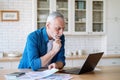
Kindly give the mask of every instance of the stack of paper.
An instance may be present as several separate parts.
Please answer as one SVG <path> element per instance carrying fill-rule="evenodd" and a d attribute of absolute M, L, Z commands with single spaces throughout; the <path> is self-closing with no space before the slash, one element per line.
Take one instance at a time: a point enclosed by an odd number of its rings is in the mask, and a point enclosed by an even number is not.
<path fill-rule="evenodd" d="M 19 80 L 22 80 L 26 78 L 26 80 L 28 79 L 32 80 L 36 80 L 37 78 L 37 80 L 51 75 L 57 72 L 59 70 L 54 68 L 52 69 L 51 69 L 39 72 L 30 72 L 26 73 L 26 75 L 19 77 Z"/>
<path fill-rule="evenodd" d="M 11 77 L 7 75 L 5 75 L 6 79 L 7 80 L 68 80 L 72 78 L 69 74 L 53 74 L 55 73 L 59 70 L 54 68 L 52 69 L 46 70 L 39 72 L 35 71 L 37 72 L 29 72 L 24 75 L 19 77 L 15 76 L 11 76 Z"/>
<path fill-rule="evenodd" d="M 23 75 L 25 75 L 25 72 L 12 72 L 14 73 L 6 74 L 5 76 L 6 80 L 17 80 L 17 78 Z"/>
<path fill-rule="evenodd" d="M 47 77 L 45 77 L 41 79 L 38 80 L 69 80 L 73 77 L 69 75 L 71 74 L 53 74 Z"/>

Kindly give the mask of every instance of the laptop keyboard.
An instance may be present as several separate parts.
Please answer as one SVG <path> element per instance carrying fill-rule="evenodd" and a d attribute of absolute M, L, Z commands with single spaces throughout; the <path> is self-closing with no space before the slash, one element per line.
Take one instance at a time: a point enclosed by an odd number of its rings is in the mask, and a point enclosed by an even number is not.
<path fill-rule="evenodd" d="M 66 73 L 79 73 L 80 72 L 80 68 L 73 68 L 65 70 Z"/>

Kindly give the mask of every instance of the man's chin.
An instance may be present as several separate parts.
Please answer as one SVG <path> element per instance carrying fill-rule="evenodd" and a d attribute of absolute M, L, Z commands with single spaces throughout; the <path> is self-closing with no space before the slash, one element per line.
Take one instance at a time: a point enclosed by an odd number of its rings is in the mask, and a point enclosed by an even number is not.
<path fill-rule="evenodd" d="M 60 36 L 54 36 L 53 38 L 54 40 L 59 39 L 60 39 Z"/>
<path fill-rule="evenodd" d="M 60 36 L 55 36 L 55 39 L 60 39 Z"/>

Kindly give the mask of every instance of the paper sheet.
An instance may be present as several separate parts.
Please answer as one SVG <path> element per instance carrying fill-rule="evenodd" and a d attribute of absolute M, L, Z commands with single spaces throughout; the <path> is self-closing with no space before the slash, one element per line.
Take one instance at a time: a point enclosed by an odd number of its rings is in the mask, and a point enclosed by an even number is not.
<path fill-rule="evenodd" d="M 72 78 L 70 75 L 71 74 L 53 74 L 55 73 L 59 70 L 57 69 L 53 69 L 55 68 L 52 69 L 39 72 L 30 72 L 26 73 L 26 75 L 20 77 L 16 80 L 68 80 Z"/>
<path fill-rule="evenodd" d="M 25 80 L 26 77 L 26 80 L 29 78 L 29 79 L 34 80 L 43 78 L 51 75 L 58 71 L 59 70 L 54 68 L 52 69 L 51 69 L 39 72 L 30 72 L 26 73 L 26 75 L 19 77 L 19 80 L 25 79 L 23 80 Z"/>
<path fill-rule="evenodd" d="M 69 75 L 71 74 L 53 74 L 47 77 L 45 77 L 41 79 L 38 80 L 69 80 L 73 77 Z"/>

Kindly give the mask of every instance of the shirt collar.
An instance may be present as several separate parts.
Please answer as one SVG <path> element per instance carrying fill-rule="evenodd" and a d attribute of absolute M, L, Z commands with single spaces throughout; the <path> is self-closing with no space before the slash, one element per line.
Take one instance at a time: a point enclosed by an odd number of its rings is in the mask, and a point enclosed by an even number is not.
<path fill-rule="evenodd" d="M 47 43 L 48 41 L 49 43 L 48 33 L 47 35 L 46 27 L 44 27 L 43 32 L 43 37 Z"/>

